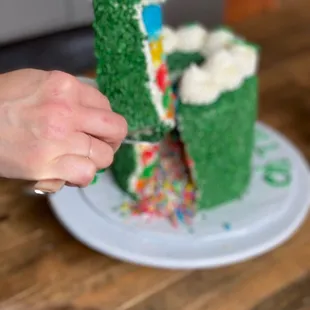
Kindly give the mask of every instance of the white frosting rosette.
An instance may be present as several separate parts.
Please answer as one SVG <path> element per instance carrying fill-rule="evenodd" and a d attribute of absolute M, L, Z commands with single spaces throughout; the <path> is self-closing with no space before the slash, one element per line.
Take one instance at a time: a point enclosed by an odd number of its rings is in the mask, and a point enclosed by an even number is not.
<path fill-rule="evenodd" d="M 208 72 L 194 64 L 185 72 L 181 81 L 180 90 L 180 95 L 182 102 L 190 104 L 200 105 L 204 105 L 212 102 L 217 99 L 220 94 L 220 87 L 214 81 Z"/>
<path fill-rule="evenodd" d="M 205 45 L 208 38 L 208 31 L 204 27 L 199 24 L 194 24 L 190 25 L 186 25 L 176 30 L 170 27 L 166 26 L 163 27 L 163 33 L 162 31 L 164 49 L 166 54 L 170 54 L 177 51 L 187 53 L 196 52 L 200 52 L 204 45 Z"/>
<path fill-rule="evenodd" d="M 235 40 L 235 36 L 229 31 L 225 29 L 217 29 L 219 30 L 212 31 L 209 36 L 207 41 L 205 43 L 201 50 L 204 55 L 210 55 L 216 52 L 221 49 L 229 47 L 233 42 Z"/>
<path fill-rule="evenodd" d="M 163 43 L 163 47 L 166 54 L 170 54 L 176 51 L 178 47 L 178 37 L 176 31 L 171 28 L 172 27 L 164 26 L 162 31 Z"/>
<path fill-rule="evenodd" d="M 209 61 L 206 62 L 203 66 L 205 70 L 209 73 L 216 84 L 223 90 L 232 90 L 238 88 L 242 83 L 244 77 L 242 72 L 239 68 L 237 63 L 234 57 L 230 51 L 223 49 L 218 52 L 210 57 Z"/>
<path fill-rule="evenodd" d="M 200 51 L 206 42 L 206 41 L 208 37 L 208 33 L 206 29 L 204 27 L 199 24 L 192 24 L 178 29 L 176 34 L 178 38 L 178 44 L 177 48 L 179 51 L 190 52 L 196 52 Z"/>
<path fill-rule="evenodd" d="M 257 50 L 253 47 L 248 45 L 244 45 L 236 44 L 236 45 L 231 46 L 230 51 L 239 69 L 245 77 L 249 77 L 253 75 L 256 72 L 258 64 Z"/>

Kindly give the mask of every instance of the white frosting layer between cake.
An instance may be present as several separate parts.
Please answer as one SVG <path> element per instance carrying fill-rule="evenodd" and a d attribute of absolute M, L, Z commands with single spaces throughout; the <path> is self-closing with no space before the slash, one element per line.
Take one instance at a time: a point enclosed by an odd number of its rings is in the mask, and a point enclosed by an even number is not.
<path fill-rule="evenodd" d="M 146 86 L 149 88 L 154 105 L 157 113 L 160 119 L 165 123 L 169 125 L 174 125 L 174 121 L 165 117 L 166 112 L 163 106 L 163 96 L 157 84 L 156 77 L 156 71 L 153 64 L 149 44 L 149 42 L 145 39 L 143 43 L 143 48 L 144 54 L 146 58 L 148 75 L 149 76 L 149 80 Z M 135 8 L 138 21 L 141 32 L 147 37 L 147 33 L 145 25 L 143 19 L 143 4 L 138 4 Z"/>
<path fill-rule="evenodd" d="M 150 51 L 149 44 L 147 40 L 144 40 L 143 44 L 143 48 L 144 54 L 146 58 L 148 75 L 149 77 L 149 81 L 147 87 L 149 88 L 153 101 L 156 110 L 160 118 L 162 118 L 165 114 L 164 107 L 163 109 L 162 102 L 162 96 L 157 86 L 156 81 L 156 73 L 153 65 Z M 147 37 L 147 33 L 143 19 L 143 8 L 142 4 L 138 4 L 135 8 L 136 8 L 136 12 L 141 32 Z"/>
<path fill-rule="evenodd" d="M 256 48 L 244 43 L 236 42 L 225 46 L 216 52 L 213 51 L 206 62 L 200 67 L 193 65 L 185 71 L 180 84 L 180 96 L 183 103 L 195 105 L 206 105 L 214 103 L 220 96 L 223 92 L 236 90 L 242 85 L 245 79 L 255 74 L 257 70 L 258 60 L 258 52 Z"/>

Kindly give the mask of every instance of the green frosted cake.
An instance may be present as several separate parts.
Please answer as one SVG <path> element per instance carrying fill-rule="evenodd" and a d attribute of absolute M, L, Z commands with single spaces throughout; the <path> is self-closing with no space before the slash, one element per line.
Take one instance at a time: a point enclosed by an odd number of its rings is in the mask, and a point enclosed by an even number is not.
<path fill-rule="evenodd" d="M 94 0 L 97 67 L 97 78 L 100 89 L 110 100 L 113 109 L 127 119 L 130 131 L 143 131 L 143 142 L 122 146 L 116 154 L 112 168 L 112 172 L 117 185 L 132 198 L 121 206 L 134 214 L 147 214 L 169 218 L 174 225 L 178 220 L 187 223 L 199 210 L 208 209 L 239 198 L 244 195 L 251 180 L 251 164 L 254 141 L 254 129 L 257 111 L 257 69 L 259 54 L 257 47 L 239 38 L 228 29 L 222 28 L 211 31 L 199 24 L 189 24 L 175 30 L 162 25 L 161 0 L 123 0 L 121 6 L 117 0 Z M 169 75 L 172 79 L 180 78 L 176 95 L 172 93 Z"/>
<path fill-rule="evenodd" d="M 97 81 L 100 89 L 109 99 L 114 111 L 126 117 L 130 133 L 144 131 L 143 140 L 159 140 L 165 132 L 174 127 L 174 101 L 166 67 L 162 44 L 162 25 L 161 0 L 154 1 L 138 0 L 121 0 L 121 6 L 119 0 L 93 0 L 95 19 L 94 25 L 95 35 L 95 54 L 97 58 Z"/>
<path fill-rule="evenodd" d="M 240 198 L 247 188 L 251 177 L 251 162 L 254 143 L 254 129 L 257 107 L 257 80 L 256 73 L 258 54 L 256 48 L 241 41 L 237 41 L 228 47 L 210 55 L 209 59 L 200 67 L 193 65 L 184 73 L 180 86 L 180 105 L 178 109 L 178 129 L 188 157 L 191 177 L 196 189 L 196 200 L 198 208 L 209 208 L 234 199 Z"/>

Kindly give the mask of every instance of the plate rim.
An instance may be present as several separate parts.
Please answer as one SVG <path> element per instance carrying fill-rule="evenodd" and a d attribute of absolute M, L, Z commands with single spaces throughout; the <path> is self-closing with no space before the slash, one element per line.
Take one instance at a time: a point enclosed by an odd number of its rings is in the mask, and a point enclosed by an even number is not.
<path fill-rule="evenodd" d="M 172 269 L 176 270 L 217 268 L 243 262 L 252 258 L 258 257 L 272 250 L 281 245 L 290 239 L 305 221 L 310 208 L 310 192 L 305 193 L 305 199 L 300 211 L 285 230 L 283 230 L 267 241 L 236 253 L 225 255 L 219 258 L 192 259 L 187 259 L 177 260 L 173 258 L 157 258 L 155 259 L 151 256 L 138 254 L 108 245 L 103 242 L 105 240 L 98 240 L 98 236 L 91 236 L 85 229 L 84 231 L 70 224 L 70 221 L 66 221 L 60 212 L 62 207 L 58 208 L 54 202 L 54 195 L 49 197 L 51 208 L 56 217 L 71 234 L 84 245 L 98 252 L 120 260 L 138 265 L 166 269 Z M 307 183 L 310 187 L 310 173 L 309 166 L 304 156 L 292 142 L 287 139 L 284 135 L 272 128 L 260 122 L 256 122 L 256 127 L 265 130 L 283 141 L 297 156 L 299 160 L 298 164 L 305 174 Z M 87 204 L 81 200 L 81 204 Z"/>

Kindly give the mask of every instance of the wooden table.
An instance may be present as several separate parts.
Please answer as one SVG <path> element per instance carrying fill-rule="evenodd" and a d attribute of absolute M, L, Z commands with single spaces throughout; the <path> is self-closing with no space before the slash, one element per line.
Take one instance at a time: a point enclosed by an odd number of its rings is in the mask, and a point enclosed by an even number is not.
<path fill-rule="evenodd" d="M 269 254 L 248 262 L 215 270 L 193 271 L 172 271 L 144 268 L 120 262 L 94 252 L 73 239 L 61 226 L 51 212 L 45 199 L 41 197 L 29 197 L 22 193 L 22 183 L 10 181 L 0 181 L 0 310 L 32 310 L 36 309 L 61 310 L 205 310 L 303 310 L 310 309 L 310 219 L 305 223 L 300 231 L 287 243 Z M 281 12 L 272 14 L 236 27 L 239 32 L 262 46 L 261 83 L 261 105 L 260 118 L 285 134 L 303 151 L 308 160 L 310 159 L 310 6 L 309 0 L 301 1 L 296 0 L 300 4 Z"/>

